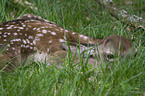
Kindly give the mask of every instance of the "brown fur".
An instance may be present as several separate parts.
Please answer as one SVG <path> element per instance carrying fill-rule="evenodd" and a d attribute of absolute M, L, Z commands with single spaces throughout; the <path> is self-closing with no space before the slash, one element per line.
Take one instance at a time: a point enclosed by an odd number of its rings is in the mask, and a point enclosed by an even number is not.
<path fill-rule="evenodd" d="M 114 49 L 118 52 L 119 50 L 120 49 L 121 53 L 122 56 L 127 53 L 130 48 L 131 50 L 132 45 L 130 41 L 124 37 L 123 36 L 115 35 L 110 36 L 105 38 L 106 39 L 96 39 L 85 36 L 72 31 L 70 31 L 61 27 L 53 22 L 49 21 L 46 20 L 40 17 L 31 14 L 27 14 L 15 20 L 6 22 L 0 23 L 0 46 L 8 45 L 5 51 L 6 52 L 1 54 L 1 60 L 5 65 L 7 63 L 4 61 L 10 60 L 15 57 L 12 61 L 15 67 L 23 63 L 24 63 L 28 60 L 30 56 L 34 56 L 32 55 L 37 52 L 38 54 L 34 57 L 34 59 L 39 59 L 39 56 L 36 56 L 39 55 L 43 55 L 47 54 L 47 59 L 50 59 L 51 57 L 58 56 L 65 57 L 67 53 L 66 47 L 62 47 L 61 41 L 62 42 L 69 42 L 76 43 L 75 47 L 73 47 L 74 51 L 76 51 L 76 45 L 81 43 L 82 49 L 79 50 L 81 50 L 83 53 L 85 48 L 91 48 L 83 45 L 91 44 L 94 45 L 93 47 L 99 50 L 101 54 L 108 54 L 108 48 L 112 48 L 114 51 Z M 57 63 L 62 60 L 57 60 L 60 58 L 56 58 L 55 62 Z M 93 61 L 94 62 L 95 61 L 91 58 L 89 62 Z M 119 43 L 121 43 L 121 45 L 119 49 Z M 51 63 L 53 62 L 51 61 L 47 61 Z M 90 53 L 94 55 L 95 53 Z M 91 49 L 93 51 L 91 52 L 95 51 Z M 4 59 L 2 59 L 2 58 L 6 58 Z"/>

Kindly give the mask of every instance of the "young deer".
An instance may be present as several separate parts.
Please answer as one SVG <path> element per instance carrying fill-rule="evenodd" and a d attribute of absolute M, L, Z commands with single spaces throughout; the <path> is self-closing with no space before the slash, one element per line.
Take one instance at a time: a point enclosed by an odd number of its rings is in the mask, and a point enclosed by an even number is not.
<path fill-rule="evenodd" d="M 94 63 L 94 61 L 96 65 L 96 61 L 95 57 L 100 58 L 98 57 L 102 57 L 104 61 L 105 60 L 112 60 L 115 53 L 116 51 L 122 57 L 126 55 L 129 52 L 131 56 L 131 54 L 133 54 L 132 46 L 131 42 L 123 36 L 115 35 L 110 36 L 104 39 L 94 39 L 72 31 L 67 30 L 59 26 L 54 23 L 41 18 L 34 15 L 28 14 L 27 14 L 15 20 L 2 23 L 0 23 L 0 51 L 1 49 L 0 59 L 1 63 L 0 68 L 6 67 L 5 70 L 9 70 L 16 66 L 21 65 L 19 64 L 24 63 L 27 61 L 32 57 L 32 61 L 44 61 L 46 60 L 48 64 L 52 63 L 53 61 L 53 60 L 49 60 L 55 56 L 54 60 L 57 63 L 57 60 L 59 63 L 59 58 L 61 57 L 65 57 L 69 48 L 67 44 L 68 43 L 70 47 L 70 49 L 74 54 L 77 50 L 77 46 L 79 45 L 80 50 L 80 54 L 84 54 L 84 57 L 89 53 L 91 57 L 89 58 L 89 62 Z M 7 62 L 9 62 L 12 61 L 11 65 Z"/>

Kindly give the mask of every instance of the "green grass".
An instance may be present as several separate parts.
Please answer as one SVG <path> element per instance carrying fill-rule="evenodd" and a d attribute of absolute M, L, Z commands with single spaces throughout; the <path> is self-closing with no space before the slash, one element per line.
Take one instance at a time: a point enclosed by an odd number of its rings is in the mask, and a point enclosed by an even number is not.
<path fill-rule="evenodd" d="M 29 0 L 37 6 L 38 10 L 33 10 L 26 6 L 21 6 L 12 2 L 9 0 L 0 0 L 0 22 L 2 22 L 14 19 L 27 13 L 33 14 L 54 22 L 60 25 L 64 28 L 75 31 L 82 34 L 96 38 L 104 38 L 110 35 L 116 34 L 125 36 L 130 39 L 132 34 L 136 37 L 133 41 L 138 50 L 138 54 L 135 58 L 129 57 L 131 58 L 120 60 L 115 61 L 112 63 L 109 62 L 105 63 L 98 62 L 99 67 L 97 69 L 93 69 L 89 64 L 85 63 L 87 60 L 82 61 L 80 57 L 80 62 L 77 64 L 78 68 L 74 68 L 73 60 L 68 57 L 62 65 L 64 68 L 58 69 L 55 65 L 46 67 L 45 64 L 40 64 L 42 63 L 31 65 L 27 68 L 22 67 L 18 68 L 11 72 L 3 74 L 2 72 L 0 75 L 0 96 L 61 96 L 109 96 L 141 96 L 145 90 L 145 50 L 144 46 L 145 38 L 145 30 L 132 30 L 130 31 L 126 30 L 127 25 L 123 25 L 120 21 L 115 20 L 108 12 L 107 10 L 103 8 L 92 0 L 33 0 Z M 126 0 L 124 1 L 120 0 L 116 0 L 116 4 L 122 8 L 126 10 L 129 8 L 129 13 L 136 14 L 145 18 L 145 15 L 142 15 L 145 13 L 144 4 L 145 4 L 144 0 L 139 0 L 134 3 L 129 5 L 125 5 L 124 2 L 130 1 L 132 0 Z M 140 39 L 142 39 L 141 45 L 139 46 Z M 108 67 L 109 66 L 112 68 L 108 69 Z"/>

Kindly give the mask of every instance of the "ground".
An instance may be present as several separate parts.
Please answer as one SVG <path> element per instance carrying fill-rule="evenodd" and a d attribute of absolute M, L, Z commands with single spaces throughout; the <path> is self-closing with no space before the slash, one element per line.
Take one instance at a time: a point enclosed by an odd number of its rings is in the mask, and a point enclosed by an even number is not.
<path fill-rule="evenodd" d="M 37 10 L 31 9 L 28 5 L 21 6 L 20 4 L 12 2 L 11 0 L 0 0 L 0 22 L 8 21 L 16 18 L 28 13 L 36 15 L 48 20 L 56 23 L 64 28 L 92 37 L 97 38 L 104 38 L 110 35 L 122 35 L 131 40 L 132 34 L 134 38 L 132 41 L 133 45 L 137 48 L 138 52 L 135 58 L 131 57 L 127 59 L 120 60 L 119 57 L 117 61 L 105 63 L 100 62 L 98 68 L 99 69 L 93 69 L 91 65 L 87 64 L 87 59 L 82 61 L 81 57 L 78 64 L 74 65 L 70 54 L 64 62 L 63 68 L 59 69 L 55 66 L 45 66 L 45 64 L 39 63 L 35 63 L 30 66 L 25 67 L 21 66 L 13 71 L 8 73 L 0 73 L 0 95 L 3 96 L 8 95 L 15 96 L 28 95 L 32 96 L 34 95 L 49 96 L 53 95 L 62 96 L 67 96 L 84 95 L 82 96 L 94 95 L 101 96 L 110 95 L 121 96 L 119 95 L 126 96 L 130 95 L 133 96 L 138 96 L 142 95 L 145 89 L 145 50 L 144 45 L 145 31 L 142 29 L 137 30 L 132 28 L 129 28 L 128 25 L 123 24 L 110 15 L 108 11 L 104 8 L 92 0 L 33 0 L 29 1 L 37 6 Z M 120 7 L 127 11 L 131 14 L 135 14 L 144 18 L 145 11 L 144 7 L 145 3 L 144 0 L 124 0 L 126 1 L 117 0 L 115 3 Z M 75 66 L 79 67 L 77 70 Z M 110 67 L 108 70 L 108 66 Z"/>

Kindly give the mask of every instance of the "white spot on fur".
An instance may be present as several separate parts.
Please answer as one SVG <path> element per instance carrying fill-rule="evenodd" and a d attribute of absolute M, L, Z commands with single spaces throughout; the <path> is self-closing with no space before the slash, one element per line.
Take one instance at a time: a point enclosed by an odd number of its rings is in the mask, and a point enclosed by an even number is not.
<path fill-rule="evenodd" d="M 51 31 L 49 30 L 47 31 L 51 33 Z"/>
<path fill-rule="evenodd" d="M 27 26 L 23 24 L 22 26 L 25 27 Z"/>
<path fill-rule="evenodd" d="M 34 48 L 30 46 L 30 49 L 32 49 Z"/>
<path fill-rule="evenodd" d="M 12 40 L 9 41 L 11 42 L 16 41 L 14 40 L 16 39 L 12 39 Z"/>
<path fill-rule="evenodd" d="M 42 27 L 40 28 L 44 28 L 46 27 Z"/>
<path fill-rule="evenodd" d="M 27 15 L 27 17 L 31 18 L 31 15 Z"/>
<path fill-rule="evenodd" d="M 17 33 L 13 33 L 15 35 L 19 35 Z"/>
<path fill-rule="evenodd" d="M 29 45 L 26 45 L 26 48 L 29 48 Z"/>
<path fill-rule="evenodd" d="M 24 23 L 21 23 L 21 25 L 24 25 Z"/>
<path fill-rule="evenodd" d="M 17 27 L 20 29 L 25 29 L 22 27 Z"/>
<path fill-rule="evenodd" d="M 30 6 L 33 5 L 27 1 L 25 1 L 26 4 Z"/>
<path fill-rule="evenodd" d="M 49 50 L 51 49 L 47 48 L 47 52 L 49 52 Z"/>
<path fill-rule="evenodd" d="M 43 36 L 43 34 L 35 34 L 40 37 L 41 36 Z"/>
<path fill-rule="evenodd" d="M 36 40 L 33 40 L 33 44 L 36 45 Z"/>
<path fill-rule="evenodd" d="M 29 45 L 30 42 L 27 38 L 26 40 Z"/>
<path fill-rule="evenodd" d="M 7 47 L 10 47 L 10 44 L 7 44 Z"/>
<path fill-rule="evenodd" d="M 22 16 L 27 16 L 29 14 L 25 14 Z M 19 18 L 20 18 L 20 17 L 19 16 Z"/>
<path fill-rule="evenodd" d="M 33 39 L 33 36 L 29 36 L 28 39 Z"/>
<path fill-rule="evenodd" d="M 11 44 L 14 44 L 12 41 Z"/>
<path fill-rule="evenodd" d="M 43 33 L 47 33 L 47 30 L 42 30 Z"/>
<path fill-rule="evenodd" d="M 33 45 L 33 43 L 30 43 L 30 45 Z"/>
<path fill-rule="evenodd" d="M 10 22 L 13 24 L 15 24 L 15 22 Z"/>
<path fill-rule="evenodd" d="M 56 33 L 55 32 L 51 32 L 52 35 L 56 35 Z"/>
<path fill-rule="evenodd" d="M 85 41 L 86 40 L 89 38 L 86 36 L 83 37 Z"/>
<path fill-rule="evenodd" d="M 52 43 L 52 40 L 50 40 L 49 43 Z"/>
<path fill-rule="evenodd" d="M 19 28 L 16 26 L 14 26 L 14 28 Z"/>
<path fill-rule="evenodd" d="M 37 28 L 37 31 L 41 30 L 39 29 L 41 28 Z"/>
<path fill-rule="evenodd" d="M 26 44 L 28 43 L 23 39 L 23 43 Z"/>
<path fill-rule="evenodd" d="M 35 28 L 37 27 L 33 28 L 33 30 L 37 29 Z"/>
<path fill-rule="evenodd" d="M 45 22 L 51 22 L 49 21 L 44 19 Z"/>
<path fill-rule="evenodd" d="M 13 48 L 12 46 L 12 50 L 15 50 L 14 46 Z"/>
<path fill-rule="evenodd" d="M 33 21 L 37 21 L 35 20 L 29 20 L 33 22 Z"/>
<path fill-rule="evenodd" d="M 12 33 L 7 33 L 9 35 Z"/>
<path fill-rule="evenodd" d="M 6 28 L 8 29 L 12 29 L 12 27 L 10 26 L 8 27 Z"/>
<path fill-rule="evenodd" d="M 78 36 L 83 37 L 85 35 L 80 35 Z"/>
<path fill-rule="evenodd" d="M 65 30 L 65 32 L 70 32 L 67 30 Z"/>
<path fill-rule="evenodd" d="M 20 46 L 25 48 L 25 45 L 22 45 Z"/>
<path fill-rule="evenodd" d="M 28 25 L 28 27 L 32 28 L 31 27 L 33 26 Z"/>
<path fill-rule="evenodd" d="M 56 29 L 56 31 L 59 31 L 59 29 Z"/>
<path fill-rule="evenodd" d="M 7 35 L 3 35 L 3 37 L 7 37 Z"/>
<path fill-rule="evenodd" d="M 2 40 L 5 41 L 7 41 L 7 39 Z"/>
<path fill-rule="evenodd" d="M 77 33 L 73 32 L 72 35 L 73 33 L 73 35 Z"/>
<path fill-rule="evenodd" d="M 65 40 L 63 39 L 59 39 L 59 42 L 65 42 Z"/>
<path fill-rule="evenodd" d="M 9 27 L 14 27 L 14 25 L 10 25 Z"/>
<path fill-rule="evenodd" d="M 26 23 L 31 21 L 28 20 L 25 21 Z"/>
<path fill-rule="evenodd" d="M 12 39 L 11 42 L 14 41 L 21 41 L 21 39 Z"/>
<path fill-rule="evenodd" d="M 17 39 L 17 41 L 21 41 L 21 39 Z"/>
<path fill-rule="evenodd" d="M 65 29 L 61 28 L 60 28 L 61 31 Z"/>

